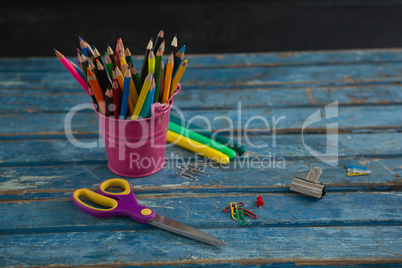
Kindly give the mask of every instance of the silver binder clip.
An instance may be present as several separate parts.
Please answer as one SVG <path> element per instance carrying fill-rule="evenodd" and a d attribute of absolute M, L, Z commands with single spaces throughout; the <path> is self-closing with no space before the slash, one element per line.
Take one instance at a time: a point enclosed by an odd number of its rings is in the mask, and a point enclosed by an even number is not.
<path fill-rule="evenodd" d="M 292 182 L 290 189 L 292 191 L 307 195 L 318 198 L 322 198 L 325 196 L 326 192 L 326 185 L 324 185 L 320 182 L 318 182 L 318 180 L 322 172 L 321 168 L 317 167 L 313 167 L 310 171 L 306 179 L 303 179 L 295 177 Z"/>

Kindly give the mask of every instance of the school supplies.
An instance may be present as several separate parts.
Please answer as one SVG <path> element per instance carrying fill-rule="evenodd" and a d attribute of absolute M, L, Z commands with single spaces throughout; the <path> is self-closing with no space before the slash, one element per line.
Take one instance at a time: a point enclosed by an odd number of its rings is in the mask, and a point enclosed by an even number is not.
<path fill-rule="evenodd" d="M 222 247 L 226 246 L 225 242 L 218 239 L 196 229 L 184 224 L 155 213 L 153 210 L 145 206 L 141 206 L 138 202 L 132 190 L 131 186 L 127 180 L 115 178 L 104 181 L 99 186 L 96 192 L 82 188 L 74 191 L 72 198 L 75 205 L 82 211 L 94 217 L 103 218 L 119 216 L 127 216 L 136 221 L 143 224 L 149 224 L 162 229 L 199 241 L 209 244 Z M 89 199 L 93 202 L 102 207 L 101 209 L 90 205 L 82 201 L 79 197 L 85 197 Z M 121 192 L 112 192 L 107 188 L 118 187 L 124 190 Z"/>
<path fill-rule="evenodd" d="M 235 158 L 236 154 L 236 152 L 228 147 L 208 138 L 191 130 L 181 126 L 172 122 L 170 122 L 168 128 L 170 130 L 176 133 L 189 138 L 200 143 L 208 146 L 226 155 L 231 159 Z"/>
<path fill-rule="evenodd" d="M 87 93 L 89 96 L 90 94 L 88 90 L 88 86 L 86 82 L 82 77 L 74 68 L 70 63 L 64 56 L 64 55 L 55 49 L 54 48 L 56 56 L 59 60 L 70 73 L 77 81 Z"/>
<path fill-rule="evenodd" d="M 102 59 L 101 54 L 95 45 L 91 45 L 82 38 L 78 37 L 80 48 L 76 48 L 77 59 L 78 65 L 67 59 L 60 52 L 55 49 L 56 56 L 92 99 L 95 108 L 98 109 L 98 99 L 104 102 L 107 98 L 107 106 L 112 105 L 111 109 L 105 109 L 105 105 L 101 103 L 99 108 L 102 113 L 115 118 L 117 114 L 120 119 L 137 119 L 141 113 L 141 118 L 148 118 L 152 116 L 151 111 L 152 104 L 156 102 L 163 104 L 162 108 L 166 109 L 166 105 L 170 98 L 178 87 L 178 84 L 185 69 L 185 65 L 179 64 L 175 67 L 174 65 L 177 48 L 177 35 L 174 36 L 171 49 L 172 55 L 164 68 L 162 58 L 165 48 L 164 30 L 162 28 L 158 34 L 154 43 L 151 37 L 146 48 L 141 73 L 136 70 L 131 53 L 128 47 L 123 44 L 122 38 L 117 38 L 115 50 L 108 43 L 104 55 L 104 59 Z M 122 93 L 117 97 L 113 98 L 113 82 L 115 78 L 118 83 L 118 87 Z M 184 45 L 177 55 L 177 61 L 183 60 L 187 62 L 184 58 Z M 145 84 L 146 92 L 150 91 L 150 95 L 145 94 L 139 102 L 138 99 Z M 152 79 L 145 81 L 149 73 L 154 75 L 155 82 L 150 86 Z M 88 72 L 88 67 L 94 76 L 89 77 Z M 110 90 L 106 99 L 106 91 L 110 89 Z M 95 89 L 91 87 L 91 83 L 95 85 Z M 177 75 L 173 76 L 173 69 Z M 129 79 L 127 71 L 131 74 Z M 130 84 L 125 86 L 125 81 Z M 102 94 L 99 94 L 99 87 Z"/>
<path fill-rule="evenodd" d="M 190 139 L 184 136 L 178 134 L 169 130 L 168 129 L 167 136 L 167 141 L 190 151 L 194 152 L 221 164 L 226 165 L 230 160 L 228 156 L 210 147 L 193 140 Z"/>
<path fill-rule="evenodd" d="M 232 202 L 230 206 L 227 207 L 223 209 L 223 212 L 231 212 L 231 206 L 233 206 L 235 203 L 237 207 L 243 207 L 243 210 L 244 214 L 249 217 L 252 218 L 256 218 L 258 217 L 257 214 L 254 213 L 249 210 L 246 209 L 242 206 L 244 206 L 244 202 L 237 202 L 239 203 Z"/>
<path fill-rule="evenodd" d="M 193 131 L 211 139 L 232 149 L 237 152 L 240 156 L 245 153 L 245 147 L 240 145 L 234 141 L 215 133 L 213 133 L 194 124 L 188 122 L 183 119 L 173 116 L 175 115 L 170 115 L 170 121 L 177 124 L 181 126 L 189 129 Z"/>
<path fill-rule="evenodd" d="M 294 178 L 291 185 L 290 190 L 296 192 L 314 197 L 318 198 L 322 198 L 325 196 L 326 192 L 326 186 L 319 182 L 318 181 L 319 178 L 322 173 L 322 172 L 321 168 L 317 167 L 313 167 L 310 171 L 306 179 L 303 179 L 295 177 Z"/>
<path fill-rule="evenodd" d="M 261 208 L 264 204 L 264 202 L 262 196 L 257 196 L 257 198 L 256 205 L 260 207 Z"/>

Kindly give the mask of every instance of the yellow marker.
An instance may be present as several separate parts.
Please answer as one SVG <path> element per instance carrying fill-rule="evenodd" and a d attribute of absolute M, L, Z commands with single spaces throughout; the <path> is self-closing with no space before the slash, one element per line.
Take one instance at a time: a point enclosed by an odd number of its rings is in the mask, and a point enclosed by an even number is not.
<path fill-rule="evenodd" d="M 173 79 L 170 91 L 170 96 L 172 96 L 185 70 L 186 69 L 188 60 L 186 59 L 180 66 L 175 75 Z"/>
<path fill-rule="evenodd" d="M 138 119 L 138 117 L 140 113 L 145 100 L 147 94 L 152 81 L 152 78 L 153 74 L 151 73 L 149 73 L 145 79 L 139 96 L 134 110 L 131 118 L 133 120 Z"/>
<path fill-rule="evenodd" d="M 169 130 L 168 129 L 167 137 L 167 141 L 188 150 L 201 155 L 212 160 L 220 163 L 226 165 L 230 160 L 228 156 L 208 146 L 178 134 Z"/>

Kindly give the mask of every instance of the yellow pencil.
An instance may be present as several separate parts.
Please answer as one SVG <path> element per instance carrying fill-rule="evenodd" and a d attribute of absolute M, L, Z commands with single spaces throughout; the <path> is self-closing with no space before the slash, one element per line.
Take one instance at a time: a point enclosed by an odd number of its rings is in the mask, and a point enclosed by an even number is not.
<path fill-rule="evenodd" d="M 151 50 L 148 57 L 148 73 L 154 73 L 155 71 L 155 55 L 153 51 Z"/>
<path fill-rule="evenodd" d="M 173 53 L 171 53 L 165 67 L 166 70 L 165 71 L 163 88 L 162 103 L 167 103 L 170 96 L 170 90 L 172 74 L 173 70 L 174 60 Z"/>
<path fill-rule="evenodd" d="M 185 70 L 186 69 L 188 60 L 186 59 L 180 66 L 172 82 L 170 96 L 172 96 Z"/>
<path fill-rule="evenodd" d="M 146 77 L 143 84 L 141 91 L 136 104 L 134 111 L 133 111 L 131 119 L 133 120 L 137 119 L 140 113 L 145 100 L 147 94 L 151 83 L 152 81 L 153 74 L 151 73 L 149 73 Z"/>
<path fill-rule="evenodd" d="M 188 150 L 220 163 L 226 165 L 230 160 L 228 156 L 206 145 L 202 144 L 198 142 L 176 133 L 172 131 L 168 130 L 167 135 L 167 141 Z"/>
<path fill-rule="evenodd" d="M 116 78 L 119 84 L 121 90 L 123 89 L 124 85 L 124 76 L 122 72 L 121 71 L 117 65 L 115 68 L 115 72 Z M 130 114 L 132 114 L 134 110 L 135 105 L 132 98 L 130 96 L 128 100 L 128 105 Z M 131 92 L 131 86 L 130 88 L 130 94 Z M 130 83 L 131 85 L 131 82 Z"/>

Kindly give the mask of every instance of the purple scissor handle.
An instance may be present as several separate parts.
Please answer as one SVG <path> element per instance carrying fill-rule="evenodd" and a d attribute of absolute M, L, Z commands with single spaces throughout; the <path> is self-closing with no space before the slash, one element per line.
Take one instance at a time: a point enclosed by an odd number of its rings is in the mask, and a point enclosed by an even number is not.
<path fill-rule="evenodd" d="M 88 189 L 79 189 L 74 192 L 72 196 L 73 201 L 78 208 L 84 212 L 92 216 L 102 218 L 124 215 L 128 216 L 132 219 L 143 224 L 149 224 L 162 229 L 187 237 L 213 245 L 220 246 L 226 246 L 225 242 L 222 241 L 194 228 L 156 213 L 147 207 L 139 205 L 132 191 L 131 185 L 125 180 L 116 178 L 107 180 L 100 184 L 96 193 Z M 93 202 L 106 208 L 100 208 L 94 207 L 80 200 L 80 197 L 87 197 Z M 113 187 L 116 186 L 122 188 L 123 192 L 112 192 L 106 191 L 109 187 Z"/>
<path fill-rule="evenodd" d="M 72 197 L 73 201 L 78 208 L 84 212 L 94 217 L 103 218 L 124 215 L 128 216 L 132 219 L 143 224 L 148 224 L 148 220 L 149 220 L 155 217 L 155 212 L 147 207 L 139 205 L 139 204 L 135 197 L 130 184 L 125 179 L 108 179 L 100 184 L 96 193 L 88 189 L 79 189 L 74 192 Z M 98 208 L 88 205 L 79 199 L 83 196 L 89 198 L 92 202 L 107 208 Z M 123 189 L 123 192 L 108 192 L 106 189 L 114 186 L 119 187 Z"/>

